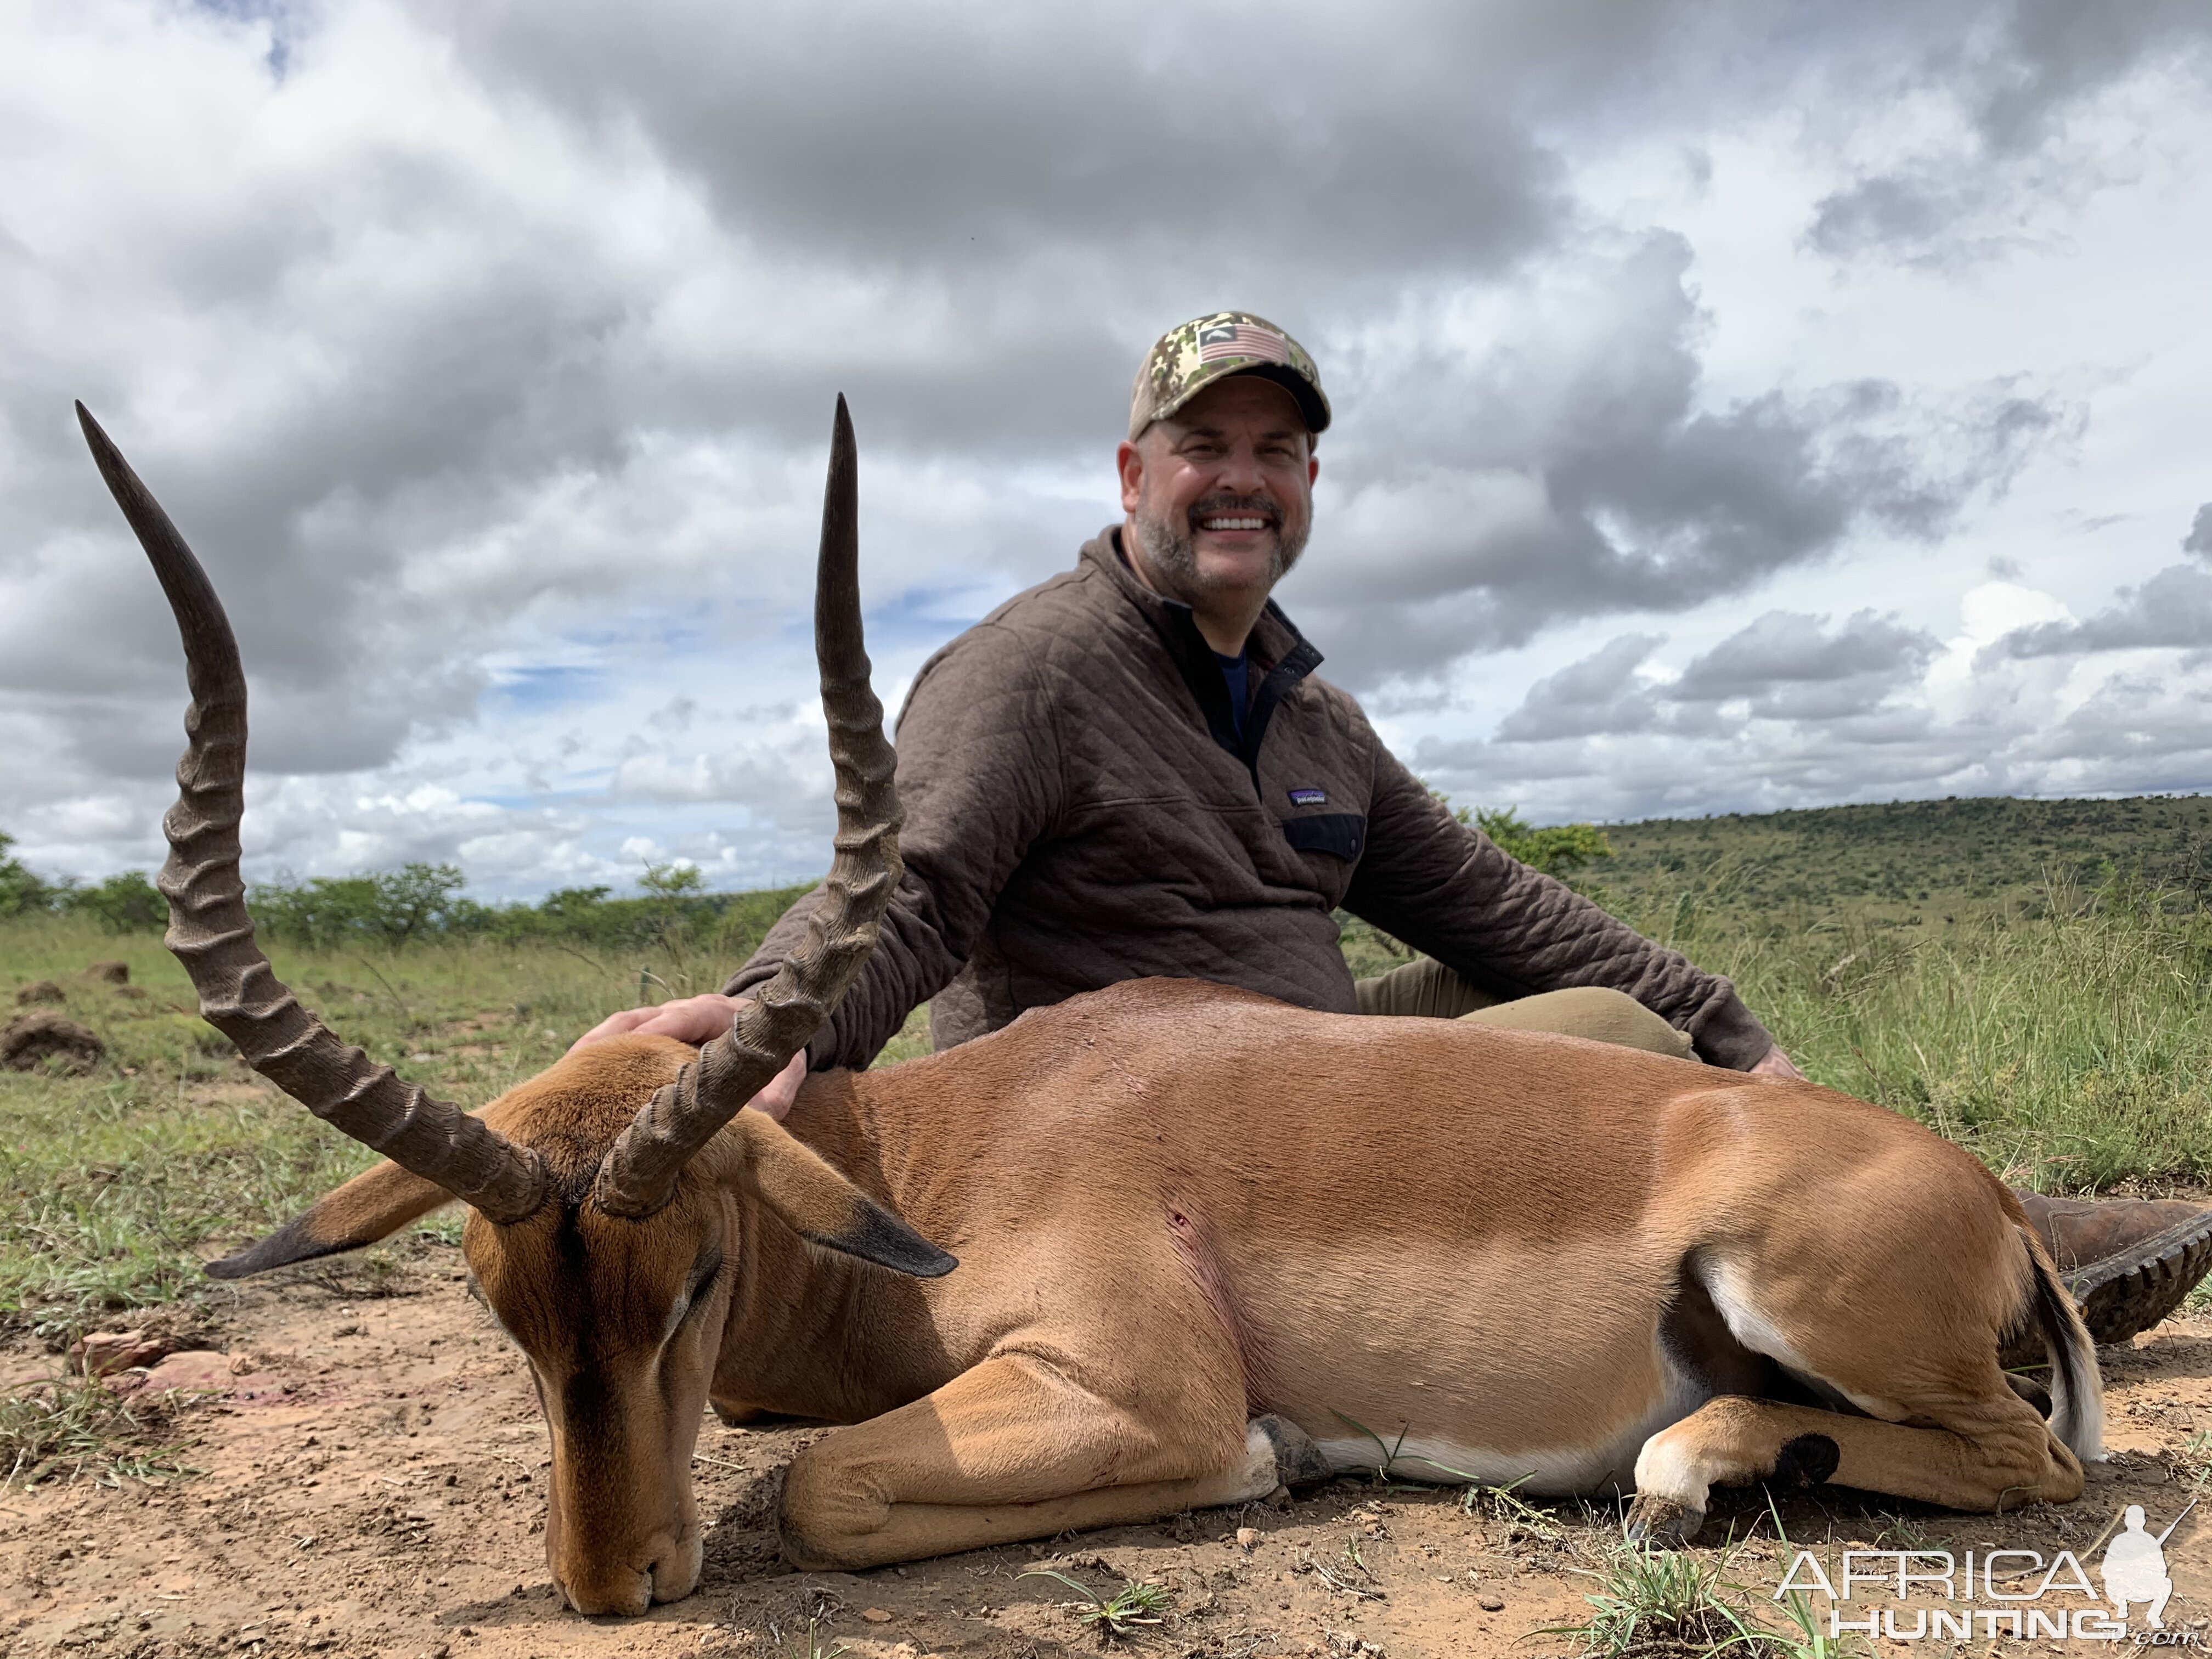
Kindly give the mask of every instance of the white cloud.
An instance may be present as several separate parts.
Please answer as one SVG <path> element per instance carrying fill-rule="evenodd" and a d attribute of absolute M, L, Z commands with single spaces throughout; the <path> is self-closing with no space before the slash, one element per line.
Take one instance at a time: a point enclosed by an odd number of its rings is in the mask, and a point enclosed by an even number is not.
<path fill-rule="evenodd" d="M 2196 781 L 2202 567 L 2173 562 L 2212 489 L 2201 461 L 2212 350 L 2197 324 L 2212 234 L 2202 9 L 2182 0 L 2119 0 L 2090 27 L 2048 0 L 1980 0 L 1965 8 L 1562 3 L 1279 10 L 1264 28 L 1285 98 L 1191 90 L 1182 43 L 1242 11 L 1206 8 L 1154 28 L 1114 8 L 583 6 L 29 0 L 0 59 L 0 822 L 54 872 L 152 863 L 183 701 L 173 631 L 71 429 L 69 399 L 87 399 L 197 545 L 230 605 L 255 683 L 251 865 L 317 874 L 416 857 L 459 860 L 487 893 L 631 877 L 649 849 L 734 883 L 801 878 L 820 867 L 829 816 L 804 617 L 830 398 L 851 394 L 862 441 L 865 581 L 886 702 L 947 634 L 1071 556 L 1114 509 L 1109 461 L 1131 368 L 1161 325 L 1224 302 L 1273 313 L 1319 351 L 1337 402 L 1314 546 L 1284 599 L 1404 748 L 1457 769 L 1455 787 L 1572 815 L 1975 788 L 2137 787 Z"/>

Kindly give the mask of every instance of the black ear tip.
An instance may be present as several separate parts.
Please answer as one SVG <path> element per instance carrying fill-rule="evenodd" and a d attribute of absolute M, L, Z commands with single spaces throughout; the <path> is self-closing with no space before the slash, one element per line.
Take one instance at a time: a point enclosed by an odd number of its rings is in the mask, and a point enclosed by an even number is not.
<path fill-rule="evenodd" d="M 957 1259 L 936 1247 L 895 1215 L 870 1200 L 862 1200 L 855 1226 L 848 1232 L 835 1237 L 811 1236 L 816 1243 L 910 1277 L 939 1279 L 958 1267 Z"/>

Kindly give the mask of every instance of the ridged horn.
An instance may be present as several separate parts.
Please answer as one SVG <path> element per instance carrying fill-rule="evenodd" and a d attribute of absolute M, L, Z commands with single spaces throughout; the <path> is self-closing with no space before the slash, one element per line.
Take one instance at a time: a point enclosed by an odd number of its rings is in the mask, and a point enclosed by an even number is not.
<path fill-rule="evenodd" d="M 803 940 L 723 1036 L 711 1042 L 642 1109 L 608 1152 L 595 1183 L 594 1201 L 609 1212 L 635 1218 L 651 1214 L 669 1201 L 680 1169 L 816 1034 L 867 961 L 902 867 L 897 841 L 902 818 L 894 786 L 895 753 L 882 732 L 882 708 L 872 689 L 863 635 L 858 576 L 856 453 L 846 400 L 840 395 L 836 410 L 817 570 L 815 628 L 822 693 L 836 781 L 836 856 Z"/>
<path fill-rule="evenodd" d="M 255 939 L 239 870 L 246 731 L 246 685 L 233 630 L 202 567 L 167 515 L 81 402 L 76 410 L 99 470 L 143 548 L 170 603 L 182 640 L 191 702 L 185 720 L 188 744 L 176 770 L 180 796 L 162 821 L 171 852 L 156 883 L 171 908 L 166 945 L 182 963 L 198 994 L 202 1015 L 233 1042 L 248 1063 L 320 1119 L 501 1223 L 518 1221 L 540 1207 L 548 1188 L 543 1160 L 337 1038 L 277 978 Z"/>

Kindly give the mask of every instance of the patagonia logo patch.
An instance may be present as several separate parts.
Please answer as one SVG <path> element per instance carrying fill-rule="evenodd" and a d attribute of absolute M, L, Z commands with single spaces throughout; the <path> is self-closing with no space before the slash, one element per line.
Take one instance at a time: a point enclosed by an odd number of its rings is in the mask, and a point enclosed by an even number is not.
<path fill-rule="evenodd" d="M 1328 801 L 1327 791 L 1318 787 L 1299 787 L 1288 790 L 1289 799 L 1294 806 L 1305 807 L 1326 805 Z"/>

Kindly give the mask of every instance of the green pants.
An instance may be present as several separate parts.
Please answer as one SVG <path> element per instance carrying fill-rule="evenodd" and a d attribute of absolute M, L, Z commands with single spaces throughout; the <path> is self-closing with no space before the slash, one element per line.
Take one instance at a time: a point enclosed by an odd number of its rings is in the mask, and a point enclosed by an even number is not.
<path fill-rule="evenodd" d="M 1358 1013 L 1466 1019 L 1502 1028 L 1551 1032 L 1621 1045 L 1679 1058 L 1692 1057 L 1692 1039 L 1626 994 L 1602 988 L 1577 988 L 1507 1000 L 1486 993 L 1435 960 L 1423 957 L 1381 975 L 1355 982 Z"/>

